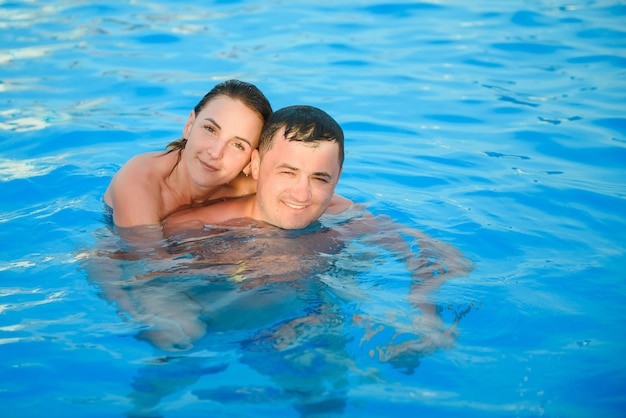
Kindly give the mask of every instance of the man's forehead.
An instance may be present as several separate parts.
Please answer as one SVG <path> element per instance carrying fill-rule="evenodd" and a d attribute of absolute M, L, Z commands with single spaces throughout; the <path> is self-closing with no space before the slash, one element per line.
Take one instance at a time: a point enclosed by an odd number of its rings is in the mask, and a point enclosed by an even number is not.
<path fill-rule="evenodd" d="M 273 142 L 276 142 L 282 140 L 286 140 L 285 134 L 286 130 L 286 126 L 284 125 L 277 130 L 272 139 Z"/>
<path fill-rule="evenodd" d="M 294 150 L 302 148 L 310 149 L 319 148 L 323 145 L 325 146 L 330 146 L 336 149 L 337 158 L 339 155 L 339 146 L 337 142 L 324 139 L 316 141 L 311 141 L 307 142 L 300 140 L 293 140 L 285 137 L 284 133 L 285 129 L 281 127 L 281 131 L 277 132 L 274 137 L 272 143 L 272 147 L 266 152 L 269 153 L 279 151 L 284 153 L 287 149 Z"/>
<path fill-rule="evenodd" d="M 334 177 L 340 171 L 338 146 L 335 142 L 325 141 L 314 143 L 306 143 L 299 141 L 290 141 L 284 138 L 279 140 L 262 160 L 261 165 L 265 159 L 269 166 L 278 167 L 289 167 L 293 169 L 318 172 L 325 172 Z"/>

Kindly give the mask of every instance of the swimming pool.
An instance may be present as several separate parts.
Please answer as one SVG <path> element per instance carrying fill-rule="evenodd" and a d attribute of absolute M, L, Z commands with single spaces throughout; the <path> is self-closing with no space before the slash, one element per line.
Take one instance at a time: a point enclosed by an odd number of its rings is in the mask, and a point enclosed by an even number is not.
<path fill-rule="evenodd" d="M 334 6 L 311 2 L 220 1 L 204 6 L 167 1 L 133 2 L 3 2 L 0 6 L 1 155 L 0 160 L 0 353 L 2 357 L 0 388 L 4 416 L 161 416 L 300 416 L 317 412 L 294 407 L 293 364 L 312 347 L 328 356 L 313 357 L 302 381 L 316 389 L 319 410 L 349 416 L 515 416 L 618 417 L 625 406 L 624 282 L 626 121 L 624 117 L 626 33 L 622 26 L 626 7 L 621 1 L 403 2 L 346 1 Z M 336 117 L 347 134 L 346 162 L 338 191 L 370 209 L 456 246 L 476 264 L 470 275 L 445 282 L 431 297 L 448 327 L 459 315 L 458 336 L 449 346 L 423 353 L 414 370 L 399 369 L 370 356 L 367 344 L 362 347 L 354 304 L 334 305 L 321 325 L 312 326 L 316 340 L 303 340 L 281 352 L 269 350 L 260 324 L 255 338 L 239 324 L 227 322 L 185 351 L 165 352 L 137 337 L 145 330 L 103 297 L 84 266 L 83 254 L 109 240 L 100 198 L 113 173 L 133 154 L 161 148 L 179 135 L 190 108 L 218 81 L 234 77 L 255 83 L 265 92 L 275 109 L 297 103 L 317 105 Z M 366 265 L 345 282 L 332 272 L 317 277 L 318 283 L 395 302 L 409 276 L 402 264 L 390 262 Z M 238 318 L 250 301 L 242 299 L 226 305 L 231 289 L 212 283 L 224 297 L 224 317 Z M 292 289 L 274 285 L 269 292 L 249 296 L 280 317 L 288 309 L 262 297 Z M 325 395 L 316 381 L 337 383 Z M 377 255 L 359 247 L 364 262 Z"/>

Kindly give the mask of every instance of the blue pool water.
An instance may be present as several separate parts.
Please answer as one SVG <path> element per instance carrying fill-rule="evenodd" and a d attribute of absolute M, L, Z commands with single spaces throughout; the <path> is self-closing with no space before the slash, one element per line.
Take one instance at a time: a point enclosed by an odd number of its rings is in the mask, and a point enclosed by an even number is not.
<path fill-rule="evenodd" d="M 0 2 L 0 358 L 0 400 L 4 417 L 60 416 L 316 416 L 475 416 L 620 417 L 626 407 L 625 319 L 626 163 L 626 4 L 620 1 L 556 0 L 381 2 L 372 1 L 308 2 L 214 1 L 206 4 L 170 1 L 98 2 L 57 0 Z M 146 328 L 102 293 L 97 277 L 116 275 L 109 265 L 88 262 L 93 251 L 114 242 L 103 216 L 101 197 L 112 175 L 131 155 L 160 148 L 179 136 L 189 111 L 214 84 L 229 77 L 256 83 L 276 108 L 299 103 L 323 107 L 343 125 L 347 139 L 346 163 L 338 191 L 370 209 L 457 247 L 476 264 L 471 274 L 447 281 L 430 297 L 446 330 L 458 320 L 455 339 L 424 326 L 422 337 L 442 343 L 425 347 L 409 368 L 396 367 L 370 354 L 375 341 L 359 345 L 368 321 L 382 326 L 385 339 L 406 324 L 402 302 L 410 276 L 402 264 L 385 259 L 367 246 L 349 249 L 343 270 L 325 270 L 299 284 L 307 290 L 277 283 L 245 293 L 232 284 L 195 278 L 156 281 L 140 294 L 163 301 L 152 305 L 188 307 L 176 297 L 191 291 L 220 321 L 188 350 L 165 351 L 141 338 Z M 306 332 L 277 351 L 272 336 L 291 310 L 331 305 Z M 135 260 L 123 265 L 126 277 L 159 269 Z M 344 304 L 328 296 L 340 290 L 349 295 Z M 308 395 L 318 403 L 305 407 L 297 403 Z"/>

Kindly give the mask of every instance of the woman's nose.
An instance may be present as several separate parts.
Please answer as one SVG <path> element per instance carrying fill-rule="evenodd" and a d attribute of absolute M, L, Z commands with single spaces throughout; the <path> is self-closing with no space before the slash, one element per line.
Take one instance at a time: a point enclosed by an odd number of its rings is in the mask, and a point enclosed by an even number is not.
<path fill-rule="evenodd" d="M 220 140 L 221 139 L 215 139 L 217 140 L 211 142 L 210 146 L 207 148 L 207 152 L 212 158 L 216 159 L 220 159 L 223 157 L 224 151 L 226 144 L 225 142 Z"/>

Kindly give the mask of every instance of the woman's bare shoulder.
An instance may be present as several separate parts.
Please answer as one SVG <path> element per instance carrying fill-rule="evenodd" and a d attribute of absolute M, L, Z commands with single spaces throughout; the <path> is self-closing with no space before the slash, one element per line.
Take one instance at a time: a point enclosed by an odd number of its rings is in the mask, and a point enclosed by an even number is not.
<path fill-rule="evenodd" d="M 160 201 L 160 192 L 162 185 L 162 179 L 166 170 L 167 166 L 161 159 L 163 153 L 155 152 L 150 152 L 137 155 L 128 160 L 115 175 L 105 193 L 105 202 L 117 210 L 119 206 L 126 203 L 139 204 L 144 200 L 148 198 Z"/>
<path fill-rule="evenodd" d="M 166 154 L 163 152 L 148 152 L 146 153 L 138 154 L 129 159 L 120 170 L 137 171 L 143 171 L 148 172 L 155 171 L 163 165 L 169 165 L 171 158 L 170 154 Z"/>

